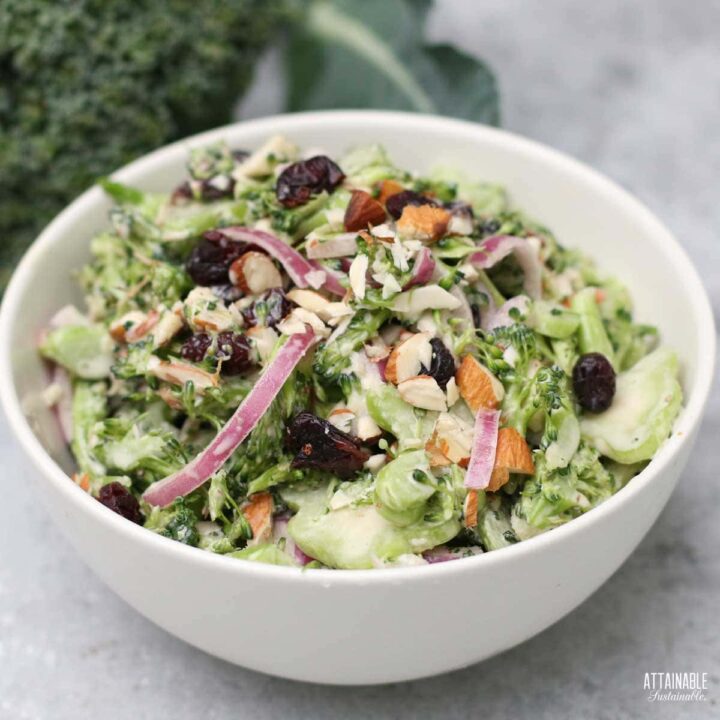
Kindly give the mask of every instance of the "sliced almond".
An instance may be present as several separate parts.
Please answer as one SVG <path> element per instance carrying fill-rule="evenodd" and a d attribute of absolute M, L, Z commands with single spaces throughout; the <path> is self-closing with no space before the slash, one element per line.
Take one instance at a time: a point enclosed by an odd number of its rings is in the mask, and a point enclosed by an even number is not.
<path fill-rule="evenodd" d="M 480 408 L 495 409 L 499 406 L 504 396 L 504 389 L 502 385 L 492 373 L 476 359 L 467 354 L 463 359 L 456 373 L 455 379 L 461 396 L 468 405 L 473 413 L 477 413 Z"/>
<path fill-rule="evenodd" d="M 247 503 L 241 509 L 252 530 L 253 536 L 247 545 L 255 545 L 267 542 L 272 538 L 272 522 L 273 502 L 271 494 L 266 492 L 254 494 L 250 496 Z"/>
<path fill-rule="evenodd" d="M 472 448 L 473 434 L 473 427 L 454 415 L 447 413 L 440 413 L 434 428 L 433 441 L 442 453 L 452 462 L 464 467 L 468 464 Z"/>
<path fill-rule="evenodd" d="M 148 316 L 141 311 L 135 310 L 127 313 L 111 323 L 109 330 L 111 337 L 117 342 L 122 343 L 129 342 L 128 338 L 128 334 L 135 328 L 142 325 L 146 322 Z"/>
<path fill-rule="evenodd" d="M 344 220 L 344 226 L 346 230 L 350 232 L 359 231 L 367 228 L 372 225 L 377 225 L 383 223 L 386 218 L 385 210 L 382 204 L 376 200 L 368 193 L 362 190 L 354 190 L 352 194 L 345 213 Z"/>
<path fill-rule="evenodd" d="M 435 444 L 433 439 L 431 439 L 426 442 L 425 448 L 431 468 L 449 466 L 451 462 L 441 451 L 437 445 Z"/>
<path fill-rule="evenodd" d="M 298 307 L 293 309 L 291 313 L 277 325 L 277 329 L 284 335 L 301 334 L 306 331 L 306 325 L 310 325 L 317 335 L 327 337 L 331 332 L 317 315 L 307 310 Z"/>
<path fill-rule="evenodd" d="M 190 364 L 179 361 L 164 361 L 156 356 L 151 356 L 148 366 L 148 372 L 162 381 L 183 387 L 187 382 L 193 382 L 195 389 L 199 392 L 209 388 L 218 386 L 218 377 Z"/>
<path fill-rule="evenodd" d="M 294 288 L 287 293 L 287 298 L 299 306 L 320 316 L 322 311 L 330 304 L 330 301 L 316 291 L 306 289 Z"/>
<path fill-rule="evenodd" d="M 451 377 L 448 381 L 446 385 L 446 392 L 448 407 L 452 407 L 459 399 L 459 392 L 455 378 Z"/>
<path fill-rule="evenodd" d="M 351 256 L 355 254 L 357 250 L 357 233 L 343 233 L 327 237 L 323 237 L 312 233 L 307 236 L 306 251 L 307 257 L 311 259 L 327 259 Z"/>
<path fill-rule="evenodd" d="M 354 412 L 348 408 L 336 408 L 328 415 L 328 421 L 338 429 L 346 433 L 350 433 L 356 416 Z"/>
<path fill-rule="evenodd" d="M 534 474 L 535 470 L 531 451 L 524 437 L 515 429 L 515 428 L 508 427 L 499 429 L 495 460 L 490 482 L 488 486 L 488 491 L 495 492 L 508 482 L 510 473 L 530 475 Z"/>
<path fill-rule="evenodd" d="M 465 527 L 470 528 L 477 526 L 478 518 L 478 491 L 475 489 L 469 489 L 463 505 L 463 509 L 464 523 Z"/>
<path fill-rule="evenodd" d="M 188 324 L 194 331 L 199 332 L 203 331 L 220 332 L 230 329 L 234 323 L 233 315 L 219 298 L 207 287 L 196 287 L 188 294 L 183 304 L 183 313 Z"/>
<path fill-rule="evenodd" d="M 431 363 L 432 355 L 431 336 L 426 333 L 417 333 L 409 336 L 393 349 L 389 357 L 385 372 L 386 380 L 396 385 L 420 374 L 422 366 L 429 368 Z"/>
<path fill-rule="evenodd" d="M 153 343 L 154 347 L 160 347 L 170 342 L 182 328 L 183 324 L 182 320 L 175 312 L 166 310 L 162 314 L 159 320 L 153 330 Z"/>
<path fill-rule="evenodd" d="M 263 253 L 251 250 L 245 253 L 232 263 L 229 272 L 230 282 L 247 294 L 257 295 L 271 288 L 282 287 L 282 277 L 279 271 L 271 259 Z"/>
<path fill-rule="evenodd" d="M 400 314 L 419 315 L 426 310 L 453 310 L 460 306 L 461 301 L 445 289 L 435 284 L 418 287 L 402 292 L 393 299 L 392 310 Z"/>
<path fill-rule="evenodd" d="M 405 188 L 400 184 L 393 180 L 384 180 L 379 183 L 379 192 L 378 201 L 383 205 L 385 205 L 389 197 L 403 192 Z"/>
<path fill-rule="evenodd" d="M 356 298 L 361 300 L 365 298 L 366 284 L 366 278 L 369 262 L 368 255 L 357 255 L 352 262 L 348 272 L 350 286 Z"/>
<path fill-rule="evenodd" d="M 398 233 L 404 238 L 415 239 L 425 242 L 435 242 L 444 236 L 447 230 L 451 215 L 447 210 L 429 205 L 406 205 L 397 224 Z"/>
<path fill-rule="evenodd" d="M 158 389 L 157 393 L 164 402 L 173 410 L 183 410 L 183 405 L 168 386 L 162 386 Z"/>
<path fill-rule="evenodd" d="M 418 408 L 423 409 L 443 412 L 447 410 L 445 394 L 433 377 L 426 375 L 421 375 L 411 378 L 399 383 L 397 387 L 402 398 L 408 403 Z"/>
<path fill-rule="evenodd" d="M 380 438 L 382 434 L 382 431 L 369 414 L 365 414 L 358 416 L 354 424 L 355 435 L 361 440 L 365 442 Z"/>

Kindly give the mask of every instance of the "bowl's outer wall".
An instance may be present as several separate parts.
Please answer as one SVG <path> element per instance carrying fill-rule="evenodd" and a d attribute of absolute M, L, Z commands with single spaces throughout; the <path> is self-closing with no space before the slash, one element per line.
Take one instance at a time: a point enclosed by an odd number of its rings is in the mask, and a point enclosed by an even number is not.
<path fill-rule="evenodd" d="M 42 471 L 39 491 L 51 513 L 89 565 L 124 599 L 163 628 L 213 654 L 254 669 L 297 679 L 346 684 L 396 681 L 437 673 L 477 661 L 524 640 L 559 619 L 594 591 L 632 551 L 662 509 L 688 456 L 704 397 L 698 397 L 698 364 L 712 363 L 713 346 L 700 342 L 713 324 L 698 309 L 697 289 L 677 277 L 687 261 L 654 217 L 614 186 L 564 157 L 510 135 L 444 119 L 376 113 L 344 113 L 289 116 L 232 126 L 148 156 L 117 175 L 148 190 L 169 190 L 183 176 L 187 147 L 223 137 L 234 147 L 255 148 L 270 134 L 282 131 L 304 147 L 324 147 L 332 156 L 355 144 L 382 142 L 399 165 L 423 171 L 439 162 L 507 186 L 516 204 L 550 227 L 562 243 L 578 247 L 595 257 L 602 268 L 630 284 L 640 319 L 659 324 L 664 340 L 681 353 L 684 385 L 696 409 L 692 422 L 679 419 L 676 433 L 653 464 L 661 471 L 645 473 L 604 507 L 546 536 L 479 558 L 397 575 L 395 570 L 359 574 L 350 582 L 345 573 L 307 573 L 304 577 L 215 558 L 127 528 L 49 468 L 20 428 L 17 433 Z M 36 341 L 52 314 L 63 304 L 81 299 L 71 277 L 88 257 L 88 240 L 105 225 L 109 204 L 95 188 L 70 207 L 45 233 L 57 238 L 52 244 L 42 241 L 33 248 L 10 292 L 15 311 L 4 308 L 3 331 L 10 336 L 10 372 L 24 411 L 41 443 L 66 471 L 73 469 L 53 416 L 39 398 L 47 373 L 36 353 Z M 5 402 L 11 422 L 17 421 L 10 401 Z"/>

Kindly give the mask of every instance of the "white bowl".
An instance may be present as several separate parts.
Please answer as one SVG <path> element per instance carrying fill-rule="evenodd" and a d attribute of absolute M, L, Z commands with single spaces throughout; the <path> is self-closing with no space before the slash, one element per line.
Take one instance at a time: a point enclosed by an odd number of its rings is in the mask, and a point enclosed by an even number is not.
<path fill-rule="evenodd" d="M 507 185 L 517 206 L 547 224 L 564 244 L 578 247 L 596 258 L 602 269 L 629 283 L 640 319 L 660 325 L 663 341 L 679 351 L 686 400 L 675 430 L 645 471 L 600 507 L 549 533 L 489 554 L 433 566 L 363 571 L 307 571 L 235 560 L 187 547 L 134 525 L 102 506 L 67 478 L 73 463 L 63 444 L 53 416 L 39 397 L 47 376 L 36 352 L 36 339 L 53 313 L 65 303 L 82 301 L 71 274 L 89 258 L 88 240 L 107 223 L 108 201 L 96 187 L 83 194 L 49 225 L 20 263 L 6 293 L 0 317 L 0 377 L 2 402 L 14 434 L 35 466 L 39 493 L 50 513 L 92 569 L 134 608 L 169 632 L 218 657 L 260 671 L 294 679 L 337 684 L 382 683 L 412 679 L 462 667 L 514 646 L 554 623 L 593 593 L 627 558 L 662 510 L 690 454 L 713 377 L 715 332 L 710 306 L 695 270 L 674 238 L 646 208 L 609 180 L 564 155 L 514 135 L 465 122 L 436 117 L 387 112 L 342 111 L 281 116 L 228 126 L 163 148 L 125 167 L 116 177 L 149 190 L 169 190 L 183 174 L 188 147 L 222 139 L 239 148 L 254 148 L 270 134 L 284 133 L 303 146 L 322 146 L 333 156 L 352 145 L 382 142 L 400 166 L 421 170 L 440 162 Z"/>

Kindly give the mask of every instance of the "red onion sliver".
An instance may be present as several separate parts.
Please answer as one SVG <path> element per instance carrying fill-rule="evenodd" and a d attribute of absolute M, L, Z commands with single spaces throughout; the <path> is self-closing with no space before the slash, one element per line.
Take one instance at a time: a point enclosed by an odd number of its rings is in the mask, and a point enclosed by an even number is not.
<path fill-rule="evenodd" d="M 423 247 L 419 252 L 415 260 L 410 279 L 403 287 L 403 291 L 415 285 L 423 285 L 428 283 L 432 279 L 436 265 L 434 258 L 429 248 Z"/>
<path fill-rule="evenodd" d="M 280 262 L 295 285 L 300 288 L 315 287 L 320 287 L 328 283 L 328 275 L 324 268 L 314 266 L 298 252 L 281 239 L 267 232 L 251 228 L 234 226 L 219 229 L 222 234 L 234 241 L 245 242 L 256 246 L 264 250 Z M 325 273 L 325 278 L 319 283 L 312 283 L 307 275 L 317 274 L 320 270 Z"/>
<path fill-rule="evenodd" d="M 465 487 L 480 490 L 486 488 L 490 481 L 496 454 L 500 412 L 496 410 L 489 410 L 481 407 L 476 416 L 472 450 L 464 483 Z"/>
<path fill-rule="evenodd" d="M 144 494 L 144 498 L 150 505 L 165 506 L 175 499 L 188 494 L 200 486 L 220 468 L 249 434 L 267 410 L 296 366 L 315 339 L 312 329 L 307 325 L 305 333 L 291 335 L 232 416 L 206 448 L 182 469 L 150 486 Z"/>
<path fill-rule="evenodd" d="M 541 297 L 541 278 L 542 266 L 538 253 L 528 238 L 523 238 L 512 236 L 498 235 L 489 237 L 482 241 L 475 252 L 468 256 L 469 262 L 483 269 L 489 269 L 513 252 L 524 273 L 524 287 L 528 295 L 535 300 Z"/>
<path fill-rule="evenodd" d="M 519 295 L 505 302 L 502 306 L 493 309 L 487 312 L 481 319 L 482 329 L 487 332 L 491 332 L 497 328 L 515 324 L 515 320 L 510 316 L 510 310 L 517 308 L 524 316 L 527 312 L 528 306 L 531 299 L 524 295 Z"/>

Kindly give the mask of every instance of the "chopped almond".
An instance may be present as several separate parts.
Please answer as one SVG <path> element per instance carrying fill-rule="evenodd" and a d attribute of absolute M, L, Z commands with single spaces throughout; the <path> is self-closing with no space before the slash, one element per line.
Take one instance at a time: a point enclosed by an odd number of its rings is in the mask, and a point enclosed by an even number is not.
<path fill-rule="evenodd" d="M 392 180 L 383 180 L 379 185 L 379 192 L 378 201 L 383 205 L 385 205 L 389 197 L 403 192 L 405 188 L 397 182 Z"/>
<path fill-rule="evenodd" d="M 464 522 L 465 527 L 470 528 L 477 526 L 478 518 L 478 492 L 474 489 L 469 489 L 465 499 L 463 508 Z"/>
<path fill-rule="evenodd" d="M 445 395 L 435 379 L 427 375 L 419 375 L 408 379 L 399 383 L 397 387 L 399 393 L 403 400 L 413 406 L 422 409 L 443 412 L 447 411 L 447 405 Z"/>
<path fill-rule="evenodd" d="M 433 441 L 446 458 L 462 467 L 467 467 L 471 453 L 473 436 L 473 427 L 450 413 L 441 413 L 436 422 L 433 435 Z"/>
<path fill-rule="evenodd" d="M 262 492 L 250 496 L 247 504 L 242 507 L 242 511 L 252 530 L 253 536 L 248 545 L 254 545 L 269 541 L 272 535 L 272 524 L 273 502 L 271 494 L 266 492 Z"/>
<path fill-rule="evenodd" d="M 498 408 L 504 396 L 504 390 L 502 385 L 492 373 L 476 359 L 467 354 L 463 359 L 456 373 L 455 379 L 461 396 L 469 406 L 474 414 L 481 408 L 494 409 Z"/>
<path fill-rule="evenodd" d="M 282 276 L 273 262 L 266 254 L 252 250 L 245 253 L 231 264 L 229 274 L 231 282 L 247 294 L 259 294 L 272 288 L 282 287 Z"/>
<path fill-rule="evenodd" d="M 144 324 L 147 320 L 148 316 L 141 311 L 135 310 L 127 313 L 110 324 L 109 331 L 111 337 L 117 342 L 122 343 L 129 342 L 128 335 L 133 329 Z"/>
<path fill-rule="evenodd" d="M 385 210 L 382 204 L 376 200 L 367 192 L 360 190 L 354 190 L 352 194 L 344 216 L 344 226 L 346 231 L 351 232 L 358 231 L 366 229 L 370 225 L 377 225 L 383 223 L 386 218 Z"/>
<path fill-rule="evenodd" d="M 218 386 L 218 378 L 214 375 L 191 364 L 179 361 L 163 361 L 155 356 L 151 356 L 148 366 L 149 373 L 161 380 L 179 386 L 183 386 L 188 382 L 192 381 L 197 392 L 202 393 L 205 389 Z"/>
<path fill-rule="evenodd" d="M 427 333 L 417 333 L 406 336 L 399 344 L 395 346 L 390 354 L 385 370 L 386 381 L 396 385 L 408 379 L 419 375 L 422 366 L 430 367 L 432 356 L 432 346 L 430 342 L 431 336 Z"/>
<path fill-rule="evenodd" d="M 524 437 L 515 429 L 515 428 L 508 427 L 499 429 L 495 460 L 490 482 L 487 491 L 495 492 L 508 482 L 510 473 L 530 475 L 534 474 L 535 470 L 531 451 Z"/>
<path fill-rule="evenodd" d="M 428 456 L 429 464 L 431 468 L 442 467 L 449 466 L 451 462 L 442 452 L 434 442 L 434 439 L 430 438 L 425 445 L 425 450 Z"/>
<path fill-rule="evenodd" d="M 428 242 L 436 242 L 446 233 L 451 216 L 447 210 L 429 205 L 416 206 L 412 205 L 406 205 L 397 224 L 397 229 L 401 236 Z"/>

